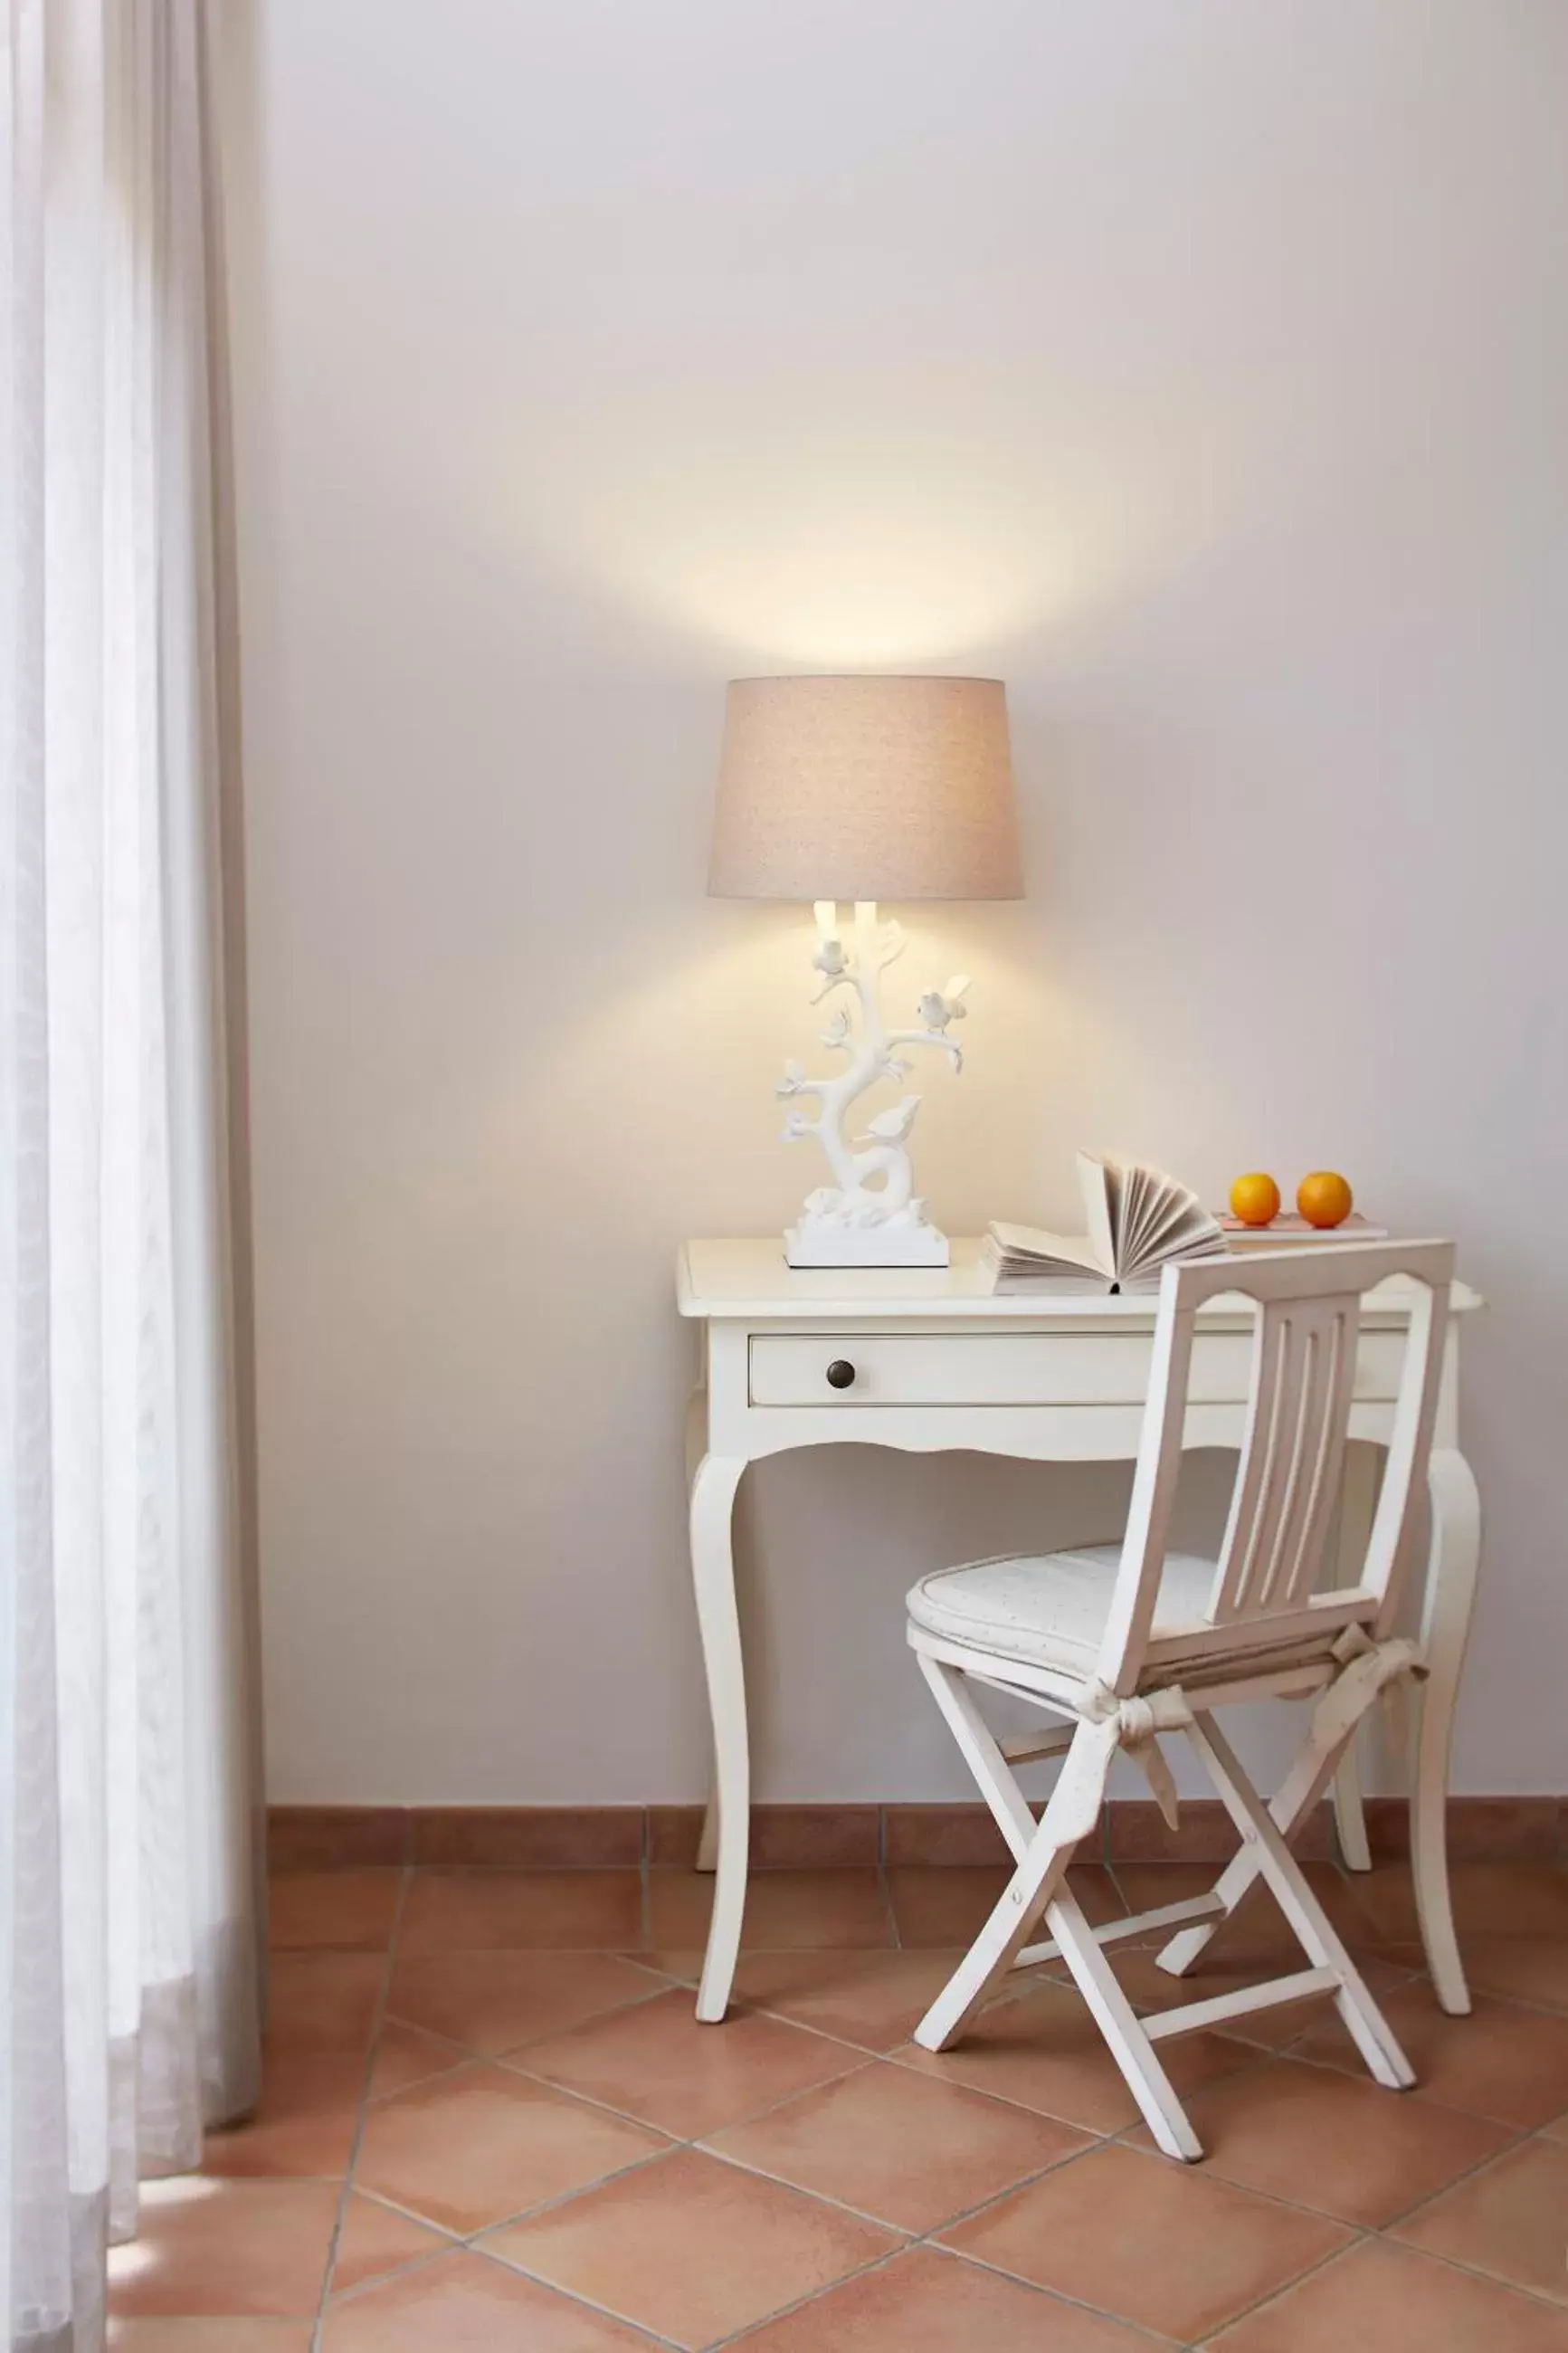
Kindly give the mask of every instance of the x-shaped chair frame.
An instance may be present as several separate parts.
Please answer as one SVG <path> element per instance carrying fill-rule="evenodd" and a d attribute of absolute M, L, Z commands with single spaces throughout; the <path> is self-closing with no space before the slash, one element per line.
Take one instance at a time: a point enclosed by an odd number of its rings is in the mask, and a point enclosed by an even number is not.
<path fill-rule="evenodd" d="M 1183 1731 L 1242 1837 L 1237 1863 L 1209 1893 L 1092 1926 L 1066 1877 L 1076 1847 L 1098 1818 L 1110 1762 L 1120 1746 L 1116 1726 L 1077 1718 L 1036 1736 L 999 1741 L 983 1716 L 969 1683 L 978 1680 L 1063 1715 L 1070 1710 L 989 1653 L 970 1657 L 910 1629 L 922 1672 L 1014 1857 L 1015 1872 L 969 1953 L 914 2032 L 917 2043 L 934 2052 L 949 2048 L 1008 1972 L 1062 1958 L 1103 2035 L 1160 2148 L 1188 2162 L 1202 2158 L 1202 2147 L 1158 2057 L 1155 2043 L 1276 2004 L 1332 1991 L 1342 2018 L 1376 2080 L 1393 2089 L 1408 2088 L 1415 2079 L 1410 2064 L 1291 1852 L 1288 1838 L 1322 1794 L 1377 1687 L 1367 1676 L 1353 1712 L 1321 1701 L 1313 1726 L 1272 1808 L 1263 1801 L 1212 1715 L 1219 1705 L 1324 1688 L 1323 1672 L 1250 1677 L 1200 1694 L 1185 1692 L 1163 1729 Z M 1105 1957 L 1104 1947 L 1166 1927 L 1183 1931 L 1159 1957 L 1179 1973 L 1258 1876 L 1266 1882 L 1305 1951 L 1308 1967 L 1247 1987 L 1140 2016 L 1134 2011 Z M 1064 1758 L 1056 1787 L 1038 1821 L 1011 1767 L 1053 1756 Z M 1354 1669 L 1353 1661 L 1329 1683 L 1329 1700 Z M 1042 1915 L 1049 1936 L 1029 1941 Z"/>
<path fill-rule="evenodd" d="M 1392 1631 L 1408 1560 L 1411 1501 L 1429 1464 L 1453 1249 L 1426 1241 L 1192 1263 L 1165 1270 L 1132 1502 L 1098 1658 L 1088 1676 L 941 1631 L 912 1608 L 908 1633 L 921 1667 L 1014 1857 L 1015 1873 L 969 1953 L 915 2031 L 923 2048 L 946 2049 L 1007 1972 L 1060 1956 L 1100 2028 L 1161 2149 L 1191 2161 L 1202 2149 L 1155 2051 L 1157 2042 L 1278 2003 L 1329 1992 L 1374 2078 L 1393 2089 L 1412 2084 L 1410 2065 L 1290 1850 L 1289 1838 L 1327 1788 L 1362 1717 L 1389 1683 L 1421 1672 L 1418 1647 Z M 1121 1748 L 1142 1760 L 1163 1799 L 1174 1792 L 1157 1739 L 1162 1732 L 1183 1733 L 1240 1834 L 1240 1852 L 1206 1894 L 1091 1929 L 1066 1878 L 1074 1850 L 1098 1821 L 1111 1762 Z M 1181 1454 L 1194 1309 L 1220 1291 L 1249 1293 L 1258 1307 L 1247 1432 L 1207 1608 L 1196 1623 L 1161 1632 L 1155 1620 Z M 1345 1454 L 1362 1293 L 1394 1274 L 1414 1278 L 1416 1293 L 1378 1509 L 1359 1579 L 1323 1594 L 1315 1588 Z M 1308 1967 L 1259 1983 L 1139 2017 L 1118 1984 L 1102 1948 L 1157 1927 L 1176 1928 L 1160 1965 L 1180 1976 L 1258 1876 L 1268 1884 L 1303 1948 Z M 1271 1807 L 1262 1799 L 1214 1718 L 1219 1708 L 1245 1701 L 1318 1695 L 1306 1738 Z M 973 1685 L 996 1687 L 1058 1718 L 1044 1734 L 999 1741 L 975 1701 Z M 1055 1755 L 1062 1767 L 1037 1823 L 1011 1767 Z M 1043 1916 L 1050 1937 L 1029 1941 Z"/>

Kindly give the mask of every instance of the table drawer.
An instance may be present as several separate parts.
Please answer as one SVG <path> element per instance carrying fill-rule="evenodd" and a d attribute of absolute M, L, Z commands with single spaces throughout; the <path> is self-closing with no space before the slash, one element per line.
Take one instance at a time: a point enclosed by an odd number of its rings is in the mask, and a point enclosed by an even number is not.
<path fill-rule="evenodd" d="M 887 1406 L 1126 1405 L 1139 1403 L 1147 1392 L 1152 1341 L 1148 1335 L 1088 1333 L 952 1334 L 843 1334 L 839 1335 L 752 1335 L 750 1345 L 749 1399 L 754 1407 L 829 1407 L 845 1411 Z M 1199 1335 L 1194 1343 L 1189 1398 L 1194 1404 L 1240 1402 L 1248 1393 L 1253 1340 L 1247 1333 Z M 1384 1332 L 1361 1336 L 1354 1394 L 1363 1402 L 1394 1397 L 1405 1346 L 1403 1335 Z"/>

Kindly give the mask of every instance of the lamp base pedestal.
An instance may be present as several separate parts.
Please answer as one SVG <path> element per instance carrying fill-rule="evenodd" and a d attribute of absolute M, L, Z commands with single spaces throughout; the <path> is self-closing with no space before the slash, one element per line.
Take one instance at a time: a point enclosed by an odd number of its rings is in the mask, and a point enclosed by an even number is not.
<path fill-rule="evenodd" d="M 935 1227 L 906 1216 L 878 1224 L 852 1225 L 845 1221 L 804 1217 L 784 1233 L 786 1263 L 792 1268 L 945 1268 L 951 1263 L 948 1238 Z"/>

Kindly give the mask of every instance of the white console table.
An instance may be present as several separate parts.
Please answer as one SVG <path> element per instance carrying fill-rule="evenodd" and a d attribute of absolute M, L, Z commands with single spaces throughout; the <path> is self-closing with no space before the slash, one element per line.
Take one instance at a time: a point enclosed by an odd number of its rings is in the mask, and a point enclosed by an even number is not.
<path fill-rule="evenodd" d="M 700 1859 L 717 1877 L 697 2016 L 719 2021 L 726 2012 L 738 1951 L 749 1869 L 750 1763 L 744 1672 L 731 1543 L 732 1502 L 747 1462 L 790 1449 L 847 1441 L 915 1451 L 963 1449 L 1039 1461 L 1130 1460 L 1137 1451 L 1154 1313 L 1152 1297 L 1064 1287 L 1047 1294 L 990 1293 L 980 1273 L 977 1242 L 954 1242 L 950 1269 L 790 1271 L 779 1241 L 689 1241 L 679 1260 L 679 1308 L 703 1326 L 705 1380 L 693 1402 L 689 1440 L 692 1567 L 713 1732 L 716 1778 Z M 1457 1444 L 1457 1369 L 1459 1324 L 1477 1295 L 1457 1284 L 1431 1480 L 1433 1546 L 1422 1607 L 1426 1661 L 1412 1774 L 1412 1855 L 1427 1958 L 1444 2008 L 1469 2009 L 1448 1903 L 1444 1820 L 1452 1711 L 1471 1614 L 1480 1534 L 1475 1484 Z M 1250 1314 L 1220 1299 L 1205 1311 L 1193 1356 L 1187 1447 L 1238 1446 L 1250 1358 Z M 1363 1315 L 1351 1437 L 1386 1443 L 1406 1310 L 1397 1284 L 1370 1294 Z M 1366 1868 L 1365 1835 L 1352 1765 L 1335 1795 L 1346 1860 Z M 1342 1542 L 1364 1541 L 1372 1494 L 1353 1495 L 1348 1477 Z"/>

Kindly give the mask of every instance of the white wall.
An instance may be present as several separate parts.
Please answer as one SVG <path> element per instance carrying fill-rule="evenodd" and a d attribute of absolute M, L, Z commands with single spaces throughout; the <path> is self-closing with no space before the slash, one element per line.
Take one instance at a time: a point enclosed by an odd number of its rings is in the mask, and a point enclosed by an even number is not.
<path fill-rule="evenodd" d="M 1568 9 L 1540 0 L 226 0 L 225 83 L 243 561 L 266 1638 L 271 1795 L 284 1800 L 608 1800 L 697 1795 L 705 1773 L 696 1647 L 683 1567 L 679 1430 L 690 1346 L 670 1303 L 678 1238 L 775 1229 L 816 1172 L 776 1143 L 775 1067 L 810 1041 L 801 915 L 703 898 L 710 795 L 725 677 L 792 666 L 992 670 L 1009 681 L 1032 890 L 1022 907 L 914 910 L 911 974 L 974 973 L 966 1073 L 928 1082 L 921 1175 L 944 1223 L 1068 1212 L 1077 1142 L 1144 1151 L 1215 1196 L 1237 1167 L 1338 1165 L 1399 1229 L 1454 1232 L 1493 1313 L 1470 1336 L 1467 1422 L 1489 1513 L 1489 1572 L 1463 1717 L 1458 1779 L 1471 1790 L 1568 1789 L 1559 1691 L 1568 1666 L 1563 1451 L 1564 862 Z M 1088 1532 L 1104 1501 L 1068 1473 L 852 1451 L 766 1465 L 742 1510 L 759 1652 L 763 1794 L 839 1798 L 961 1792 L 901 1648 L 900 1591 L 916 1567 L 983 1546 Z"/>

